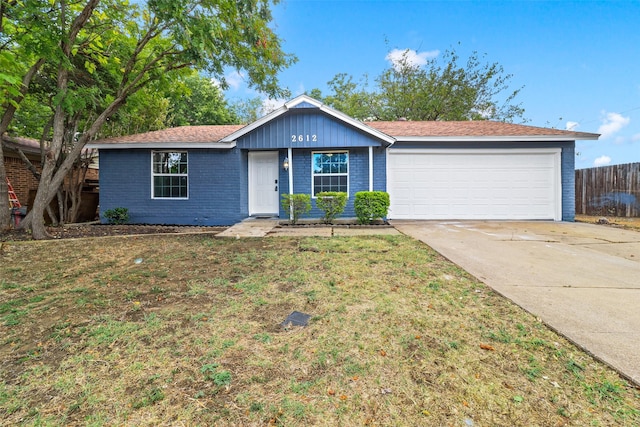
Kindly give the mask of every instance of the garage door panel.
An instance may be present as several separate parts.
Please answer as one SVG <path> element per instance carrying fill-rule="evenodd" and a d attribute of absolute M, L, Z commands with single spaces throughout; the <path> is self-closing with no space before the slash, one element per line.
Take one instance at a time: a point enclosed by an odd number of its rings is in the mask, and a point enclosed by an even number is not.
<path fill-rule="evenodd" d="M 522 152 L 515 150 L 499 153 L 494 150 L 478 150 L 461 153 L 437 153 L 435 149 L 422 153 L 417 150 L 404 154 L 399 149 L 390 153 L 388 165 L 389 191 L 391 199 L 390 218 L 403 219 L 557 219 L 560 204 L 558 187 L 559 183 L 559 150 L 548 150 L 538 153 L 530 151 Z"/>

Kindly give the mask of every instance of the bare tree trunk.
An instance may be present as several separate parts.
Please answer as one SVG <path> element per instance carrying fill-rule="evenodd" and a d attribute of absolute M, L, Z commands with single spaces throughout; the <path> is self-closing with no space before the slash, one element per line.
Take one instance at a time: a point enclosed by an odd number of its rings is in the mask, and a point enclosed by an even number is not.
<path fill-rule="evenodd" d="M 73 222 L 69 218 L 71 210 L 73 209 L 73 198 L 70 193 L 68 186 L 63 186 L 61 191 L 59 191 L 59 198 L 61 195 L 63 199 L 63 203 L 60 203 L 61 214 L 64 214 L 61 217 L 61 223 L 64 224 Z M 70 174 L 74 174 L 73 168 L 71 169 Z M 70 177 L 66 178 L 70 180 Z"/>
<path fill-rule="evenodd" d="M 56 191 L 58 208 L 58 213 L 57 218 L 51 218 L 52 225 L 56 226 L 64 224 L 65 212 L 66 201 L 66 197 L 63 192 L 60 188 Z"/>
<path fill-rule="evenodd" d="M 58 223 L 55 213 L 51 207 L 51 206 L 49 203 L 46 208 L 47 213 L 49 216 L 52 224 L 54 225 Z"/>
<path fill-rule="evenodd" d="M 37 169 L 27 157 L 22 150 L 18 148 L 17 151 L 20 157 L 23 161 L 28 169 L 36 179 L 37 180 L 41 179 L 40 178 L 40 174 L 37 170 Z M 11 138 L 6 138 L 9 139 Z"/>
<path fill-rule="evenodd" d="M 65 114 L 63 106 L 59 103 L 55 109 L 53 124 L 53 135 L 49 152 L 48 151 L 44 157 L 41 176 L 33 206 L 30 213 L 32 215 L 30 223 L 33 239 L 39 240 L 51 238 L 46 229 L 44 222 L 44 211 L 57 191 L 61 183 L 53 186 L 52 181 L 56 168 L 58 158 L 61 154 L 64 139 L 65 119 L 64 121 Z M 57 88 L 60 93 L 66 92 L 68 81 L 68 71 L 60 64 L 57 79 L 58 83 Z"/>
<path fill-rule="evenodd" d="M 4 155 L 2 147 L 2 143 L 0 141 L 0 231 L 4 231 L 11 228 L 10 208 L 8 194 L 8 187 L 6 181 L 6 172 L 4 162 Z"/>
<path fill-rule="evenodd" d="M 82 201 L 82 190 L 88 167 L 86 163 L 88 160 L 84 158 L 80 160 L 79 164 L 73 167 L 67 177 L 68 183 L 65 189 L 65 192 L 67 200 L 67 210 L 64 222 L 73 223 L 77 222 L 81 203 Z"/>
<path fill-rule="evenodd" d="M 44 162 L 42 175 L 30 213 L 32 219 L 26 224 L 30 225 L 33 239 L 40 240 L 51 238 L 46 229 L 44 222 L 44 212 L 56 192 L 52 187 L 51 184 L 55 161 L 47 156 L 47 160 Z"/>

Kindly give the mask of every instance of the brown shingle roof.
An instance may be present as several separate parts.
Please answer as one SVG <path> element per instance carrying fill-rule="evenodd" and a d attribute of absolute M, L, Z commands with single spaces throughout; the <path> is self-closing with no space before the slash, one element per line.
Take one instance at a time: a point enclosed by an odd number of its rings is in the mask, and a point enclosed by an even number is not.
<path fill-rule="evenodd" d="M 40 143 L 37 139 L 12 136 L 5 134 L 2 135 L 2 139 L 6 146 L 10 149 L 20 149 L 26 152 L 36 153 L 40 153 Z"/>
<path fill-rule="evenodd" d="M 491 121 L 373 121 L 365 124 L 382 132 L 395 137 L 489 137 L 493 136 L 504 137 L 527 137 L 554 136 L 584 138 L 593 139 L 597 134 L 570 131 Z"/>
<path fill-rule="evenodd" d="M 551 138 L 555 136 L 564 139 L 597 139 L 598 134 L 582 132 L 578 132 L 491 121 L 376 121 L 364 123 L 368 126 L 395 138 L 427 138 L 432 137 L 436 138 L 511 137 L 521 138 L 532 137 L 544 137 Z M 94 141 L 93 144 L 109 145 L 145 143 L 216 143 L 232 133 L 242 129 L 245 125 L 205 125 L 201 126 L 185 126 Z"/>
<path fill-rule="evenodd" d="M 155 142 L 178 143 L 209 143 L 218 142 L 224 137 L 244 127 L 244 125 L 203 125 L 199 126 L 184 126 L 137 134 L 115 137 L 92 142 L 94 143 L 107 144 L 132 143 L 151 143 Z"/>

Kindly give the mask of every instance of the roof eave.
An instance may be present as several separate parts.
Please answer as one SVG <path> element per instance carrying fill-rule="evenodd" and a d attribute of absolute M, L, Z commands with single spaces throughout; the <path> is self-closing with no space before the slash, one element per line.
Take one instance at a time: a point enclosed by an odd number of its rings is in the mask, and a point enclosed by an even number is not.
<path fill-rule="evenodd" d="M 25 155 L 29 154 L 34 155 L 40 155 L 42 151 L 38 148 L 31 147 L 27 146 L 23 146 L 18 144 L 10 143 L 5 143 L 4 148 L 8 150 L 16 152 L 20 149 Z"/>
<path fill-rule="evenodd" d="M 136 142 L 114 143 L 100 143 L 96 144 L 90 143 L 85 146 L 88 148 L 99 149 L 149 149 L 196 149 L 200 148 L 213 149 L 233 149 L 236 145 L 235 141 L 233 142 L 163 142 Z"/>
<path fill-rule="evenodd" d="M 537 135 L 527 136 L 523 135 L 509 136 L 422 136 L 395 136 L 396 142 L 449 142 L 453 141 L 468 142 L 517 142 L 549 142 L 587 140 L 597 140 L 600 135 L 594 134 L 593 136 L 589 135 Z"/>

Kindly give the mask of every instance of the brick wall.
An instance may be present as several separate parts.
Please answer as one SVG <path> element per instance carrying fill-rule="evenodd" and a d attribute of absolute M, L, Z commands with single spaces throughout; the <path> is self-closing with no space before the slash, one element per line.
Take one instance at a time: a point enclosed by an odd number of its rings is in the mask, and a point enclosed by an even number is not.
<path fill-rule="evenodd" d="M 247 217 L 247 151 L 236 149 L 229 150 L 188 150 L 188 200 L 153 199 L 151 195 L 151 150 L 104 150 L 100 153 L 101 161 L 100 202 L 101 218 L 105 210 L 121 207 L 128 208 L 131 223 L 199 225 L 230 225 Z M 343 217 L 354 217 L 353 201 L 356 192 L 368 189 L 368 148 L 349 149 L 349 201 Z M 294 192 L 311 194 L 311 149 L 294 149 Z M 385 190 L 385 150 L 376 148 L 374 152 L 374 190 Z M 280 168 L 280 194 L 288 192 L 288 174 Z M 319 218 L 323 213 L 315 207 L 315 200 L 309 218 Z M 281 218 L 288 218 L 288 212 L 280 211 Z M 286 150 L 280 150 L 281 161 L 286 155 Z"/>
<path fill-rule="evenodd" d="M 27 206 L 30 191 L 36 191 L 38 186 L 38 182 L 31 172 L 27 168 L 21 158 L 5 156 L 4 159 L 6 173 L 22 206 Z M 98 181 L 99 173 L 98 169 L 88 169 L 85 179 Z M 42 168 L 39 166 L 39 162 L 30 159 L 39 172 Z"/>
<path fill-rule="evenodd" d="M 90 168 L 87 171 L 85 178 L 85 180 L 98 180 L 99 178 L 99 171 L 98 169 Z"/>
<path fill-rule="evenodd" d="M 38 182 L 30 171 L 26 167 L 23 161 L 19 158 L 5 156 L 4 159 L 6 173 L 22 206 L 26 206 L 28 199 L 30 190 L 36 190 L 38 186 Z M 39 166 L 36 167 L 40 170 Z"/>
<path fill-rule="evenodd" d="M 561 161 L 562 199 L 562 220 L 571 222 L 575 221 L 575 142 L 571 143 L 566 143 L 562 144 Z"/>
<path fill-rule="evenodd" d="M 129 209 L 130 223 L 190 225 L 230 225 L 246 218 L 246 207 L 240 206 L 243 191 L 241 177 L 246 171 L 241 172 L 242 157 L 240 149 L 222 150 L 197 149 L 188 151 L 188 199 L 153 199 L 151 192 L 151 149 L 137 150 L 103 150 L 100 154 L 100 214 L 102 219 L 105 210 L 121 207 Z"/>

